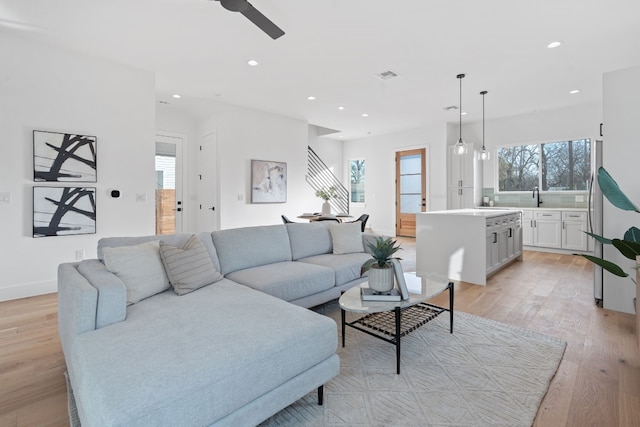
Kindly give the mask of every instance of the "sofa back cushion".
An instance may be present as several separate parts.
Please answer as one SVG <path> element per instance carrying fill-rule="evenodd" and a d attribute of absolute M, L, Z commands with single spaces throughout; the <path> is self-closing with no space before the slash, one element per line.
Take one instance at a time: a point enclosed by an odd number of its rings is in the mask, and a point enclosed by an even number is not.
<path fill-rule="evenodd" d="M 104 261 L 104 248 L 109 247 L 114 247 L 129 246 L 151 241 L 162 241 L 170 245 L 178 247 L 183 247 L 194 234 L 182 233 L 177 234 L 165 235 L 156 235 L 133 237 L 115 237 L 103 238 L 98 241 L 97 255 L 99 259 Z M 212 241 L 210 232 L 201 232 L 195 234 L 205 247 L 211 257 L 215 269 L 220 271 L 220 264 L 218 258 L 217 253 Z"/>
<path fill-rule="evenodd" d="M 169 289 L 170 285 L 161 260 L 158 241 L 149 241 L 138 245 L 104 248 L 103 252 L 105 267 L 119 278 L 126 285 L 126 303 L 130 305 Z"/>
<path fill-rule="evenodd" d="M 160 253 L 163 264 L 169 280 L 176 294 L 180 295 L 184 295 L 222 279 L 222 275 L 215 269 L 208 253 L 201 241 L 194 234 L 183 247 L 177 247 L 160 240 Z"/>
<path fill-rule="evenodd" d="M 213 242 L 220 262 L 220 272 L 224 275 L 239 270 L 263 265 L 292 260 L 289 238 L 285 225 L 272 225 L 268 226 L 247 227 L 221 230 L 211 232 Z"/>
<path fill-rule="evenodd" d="M 316 221 L 308 223 L 292 223 L 286 224 L 289 237 L 293 261 L 299 259 L 323 254 L 332 253 L 332 240 L 329 228 L 330 221 Z"/>

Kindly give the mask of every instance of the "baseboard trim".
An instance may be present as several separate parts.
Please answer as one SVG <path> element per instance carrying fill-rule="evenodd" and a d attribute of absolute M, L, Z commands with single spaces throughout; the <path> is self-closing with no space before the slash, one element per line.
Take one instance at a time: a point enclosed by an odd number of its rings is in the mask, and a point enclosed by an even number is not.
<path fill-rule="evenodd" d="M 48 294 L 57 292 L 57 280 L 49 280 L 51 281 L 46 281 L 27 283 L 0 288 L 0 302 L 30 297 L 40 295 Z"/>

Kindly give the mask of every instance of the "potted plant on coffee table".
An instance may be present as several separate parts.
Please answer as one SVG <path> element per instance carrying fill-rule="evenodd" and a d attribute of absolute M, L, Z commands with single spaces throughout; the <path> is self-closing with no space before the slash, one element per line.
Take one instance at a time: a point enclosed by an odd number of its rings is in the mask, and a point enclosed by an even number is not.
<path fill-rule="evenodd" d="M 361 268 L 361 275 L 368 271 L 368 281 L 370 289 L 377 293 L 388 293 L 394 286 L 394 271 L 392 261 L 394 259 L 401 259 L 393 256 L 400 248 L 396 241 L 389 237 L 377 237 L 375 243 L 366 243 L 372 252 L 372 258 L 366 261 Z"/>

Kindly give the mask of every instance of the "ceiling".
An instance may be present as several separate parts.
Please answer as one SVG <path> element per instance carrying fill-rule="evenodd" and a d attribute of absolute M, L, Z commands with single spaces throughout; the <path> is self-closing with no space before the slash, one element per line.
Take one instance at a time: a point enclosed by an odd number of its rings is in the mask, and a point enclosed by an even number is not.
<path fill-rule="evenodd" d="M 216 1 L 197 0 L 0 0 L 0 35 L 13 34 L 156 72 L 158 100 L 186 108 L 209 99 L 285 115 L 338 131 L 328 136 L 345 140 L 419 127 L 432 122 L 458 122 L 458 111 L 444 111 L 445 107 L 459 104 L 459 81 L 455 75 L 466 72 L 463 83 L 463 121 L 482 119 L 482 90 L 486 90 L 486 118 L 493 118 L 600 102 L 603 72 L 640 65 L 640 2 L 636 0 L 385 0 L 252 0 L 252 4 L 287 33 L 274 41 L 243 16 L 226 10 Z M 375 75 L 391 69 L 400 76 L 384 81 Z M 563 41 L 562 45 L 553 49 L 546 48 L 551 41 Z M 246 64 L 250 58 L 260 62 L 255 68 Z"/>

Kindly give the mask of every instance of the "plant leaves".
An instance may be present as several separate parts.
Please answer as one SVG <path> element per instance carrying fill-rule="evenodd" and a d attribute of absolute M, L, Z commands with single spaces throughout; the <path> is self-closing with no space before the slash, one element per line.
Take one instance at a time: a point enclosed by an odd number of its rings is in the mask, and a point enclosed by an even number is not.
<path fill-rule="evenodd" d="M 629 275 L 622 270 L 619 266 L 611 262 L 594 256 L 582 254 L 582 256 L 597 265 L 598 265 L 607 271 L 619 277 L 628 277 Z"/>
<path fill-rule="evenodd" d="M 621 254 L 627 258 L 635 261 L 637 255 L 640 255 L 640 244 L 630 241 L 617 239 L 613 239 L 612 242 L 613 246 L 617 248 Z"/>
<path fill-rule="evenodd" d="M 625 234 L 624 236 L 624 240 L 627 241 L 638 243 L 640 243 L 640 229 L 639 229 L 635 227 L 631 227 Z"/>
<path fill-rule="evenodd" d="M 633 211 L 640 213 L 640 211 L 626 196 L 619 187 L 617 183 L 603 167 L 600 167 L 598 171 L 598 182 L 604 196 L 616 207 L 623 210 Z"/>
<path fill-rule="evenodd" d="M 612 240 L 596 234 L 585 231 L 586 234 L 594 238 L 595 239 L 599 242 L 605 244 L 612 244 Z"/>

